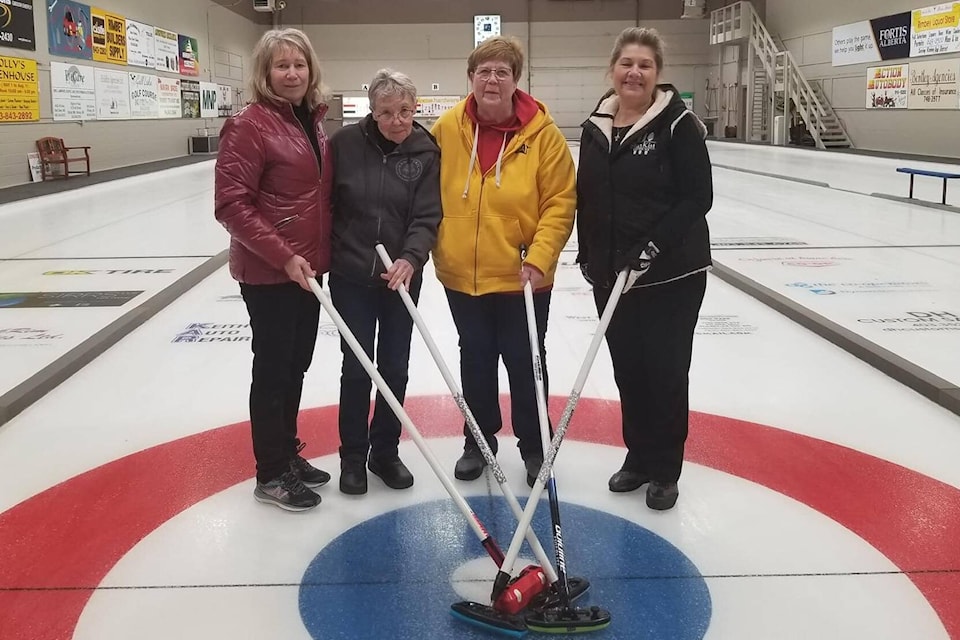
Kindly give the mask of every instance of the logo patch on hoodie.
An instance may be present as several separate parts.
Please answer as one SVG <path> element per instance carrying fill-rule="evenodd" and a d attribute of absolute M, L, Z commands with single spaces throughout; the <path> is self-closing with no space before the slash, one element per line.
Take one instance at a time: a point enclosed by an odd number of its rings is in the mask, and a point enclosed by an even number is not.
<path fill-rule="evenodd" d="M 396 173 L 399 178 L 406 182 L 413 182 L 421 177 L 423 170 L 423 164 L 419 159 L 413 158 L 405 158 L 398 161 L 396 168 Z"/>
<path fill-rule="evenodd" d="M 635 155 L 646 155 L 656 149 L 656 142 L 654 138 L 654 132 L 650 131 L 641 142 L 637 143 L 632 146 L 632 153 Z"/>

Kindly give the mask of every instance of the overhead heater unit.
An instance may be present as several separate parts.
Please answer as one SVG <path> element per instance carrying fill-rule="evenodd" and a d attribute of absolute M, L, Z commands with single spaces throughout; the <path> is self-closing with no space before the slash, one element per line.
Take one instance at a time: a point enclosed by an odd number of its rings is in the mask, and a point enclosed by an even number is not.
<path fill-rule="evenodd" d="M 277 8 L 276 5 L 276 0 L 253 0 L 253 7 L 255 11 L 262 12 L 275 12 Z"/>

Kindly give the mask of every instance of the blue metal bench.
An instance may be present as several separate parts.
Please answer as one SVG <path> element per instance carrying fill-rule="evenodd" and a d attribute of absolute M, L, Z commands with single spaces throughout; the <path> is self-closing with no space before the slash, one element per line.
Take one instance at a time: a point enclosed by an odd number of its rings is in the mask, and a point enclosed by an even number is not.
<path fill-rule="evenodd" d="M 917 169 L 905 167 L 900 167 L 895 170 L 901 173 L 910 174 L 909 198 L 913 199 L 914 177 L 918 175 L 934 177 L 943 179 L 942 204 L 946 205 L 947 183 L 948 179 L 960 179 L 960 173 L 951 173 L 935 171 L 923 169 Z"/>

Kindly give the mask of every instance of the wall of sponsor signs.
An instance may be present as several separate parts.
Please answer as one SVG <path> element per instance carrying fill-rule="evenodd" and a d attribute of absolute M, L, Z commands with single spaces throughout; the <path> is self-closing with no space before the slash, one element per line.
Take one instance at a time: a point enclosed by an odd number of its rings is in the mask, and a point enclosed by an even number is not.
<path fill-rule="evenodd" d="M 76 62 L 50 61 L 50 90 L 53 120 L 67 120 L 180 118 L 206 118 L 230 115 L 234 103 L 232 87 L 208 82 L 197 83 L 150 73 L 154 70 L 193 78 L 201 74 L 200 47 L 195 37 L 148 24 L 72 0 L 45 0 L 48 44 L 50 56 L 74 58 Z M 0 56 L 0 122 L 26 122 L 40 120 L 40 91 L 36 60 Z M 0 25 L 5 25 L 0 41 L 17 48 L 35 50 L 33 0 L 10 0 L 10 5 L 0 3 Z M 118 71 L 81 64 L 85 60 L 135 67 L 139 70 Z"/>
<path fill-rule="evenodd" d="M 832 31 L 832 66 L 839 66 L 960 53 L 960 1 L 953 1 L 834 27 Z M 866 74 L 866 109 L 960 109 L 960 95 L 958 91 L 958 77 L 960 73 L 960 58 L 941 59 L 931 61 L 913 61 L 908 64 L 889 64 L 868 67 Z"/>
<path fill-rule="evenodd" d="M 171 0 L 161 3 L 150 0 L 110 0 L 88 4 L 66 0 L 0 0 L 0 135 L 5 143 L 0 147 L 0 188 L 31 181 L 26 157 L 35 150 L 35 140 L 47 136 L 62 137 L 68 145 L 91 145 L 94 171 L 187 155 L 187 138 L 203 127 L 215 136 L 225 117 L 231 115 L 241 103 L 245 72 L 254 45 L 265 28 L 209 0 Z"/>

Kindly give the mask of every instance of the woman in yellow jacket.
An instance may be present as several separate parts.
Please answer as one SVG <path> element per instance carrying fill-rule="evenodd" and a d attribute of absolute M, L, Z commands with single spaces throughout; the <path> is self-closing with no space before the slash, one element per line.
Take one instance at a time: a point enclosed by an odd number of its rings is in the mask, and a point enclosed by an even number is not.
<path fill-rule="evenodd" d="M 441 149 L 441 189 L 443 216 L 434 253 L 436 273 L 444 287 L 459 335 L 461 380 L 465 399 L 495 453 L 502 420 L 499 404 L 498 363 L 502 356 L 510 380 L 512 424 L 531 487 L 542 462 L 536 397 L 522 291 L 526 281 L 532 283 L 542 362 L 551 290 L 559 255 L 571 233 L 575 211 L 575 169 L 566 141 L 543 104 L 517 88 L 525 59 L 517 39 L 497 36 L 481 43 L 468 58 L 468 73 L 473 93 L 438 119 L 432 131 Z M 485 463 L 466 425 L 464 455 L 456 462 L 455 477 L 470 481 L 481 476 Z M 521 259 L 520 246 L 528 247 Z"/>

